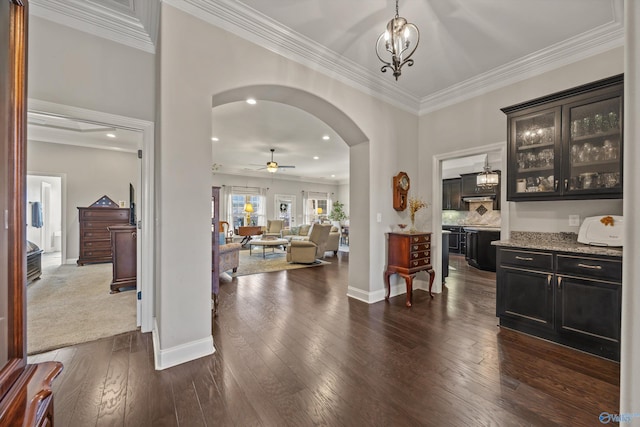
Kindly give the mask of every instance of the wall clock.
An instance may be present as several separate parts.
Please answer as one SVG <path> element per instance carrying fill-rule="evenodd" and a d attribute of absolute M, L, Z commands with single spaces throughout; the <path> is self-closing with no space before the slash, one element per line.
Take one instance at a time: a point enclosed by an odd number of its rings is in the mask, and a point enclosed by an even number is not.
<path fill-rule="evenodd" d="M 400 172 L 395 176 L 393 178 L 393 208 L 398 211 L 402 211 L 406 209 L 407 203 L 407 197 L 408 191 L 410 187 L 410 180 L 408 176 L 405 172 Z"/>

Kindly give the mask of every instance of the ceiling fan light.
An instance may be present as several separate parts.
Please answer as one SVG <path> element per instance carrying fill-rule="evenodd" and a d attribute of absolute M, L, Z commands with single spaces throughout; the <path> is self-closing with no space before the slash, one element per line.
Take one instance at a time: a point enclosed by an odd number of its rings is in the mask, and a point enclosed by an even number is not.
<path fill-rule="evenodd" d="M 267 162 L 267 171 L 271 173 L 273 173 L 277 172 L 278 168 L 278 166 L 277 162 L 271 161 L 272 162 Z"/>

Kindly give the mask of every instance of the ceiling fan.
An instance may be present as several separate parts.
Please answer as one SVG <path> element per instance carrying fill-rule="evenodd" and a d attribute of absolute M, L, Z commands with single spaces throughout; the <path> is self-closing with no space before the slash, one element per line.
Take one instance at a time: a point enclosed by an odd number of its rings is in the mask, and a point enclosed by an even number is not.
<path fill-rule="evenodd" d="M 295 166 L 292 166 L 278 165 L 278 163 L 273 160 L 273 155 L 275 151 L 274 147 L 270 149 L 271 153 L 271 161 L 267 162 L 265 167 L 259 169 L 257 170 L 261 170 L 266 169 L 268 172 L 273 173 L 277 172 L 279 168 L 295 168 Z"/>

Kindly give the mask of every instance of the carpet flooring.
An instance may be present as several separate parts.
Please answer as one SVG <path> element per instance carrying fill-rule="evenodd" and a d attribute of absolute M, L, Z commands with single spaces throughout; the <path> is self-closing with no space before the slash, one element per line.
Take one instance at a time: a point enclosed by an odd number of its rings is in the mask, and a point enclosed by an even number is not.
<path fill-rule="evenodd" d="M 31 355 L 66 346 L 95 340 L 136 329 L 136 290 L 125 290 L 116 294 L 110 294 L 110 286 L 112 275 L 112 265 L 108 263 L 81 266 L 69 265 L 61 265 L 43 268 L 42 278 L 28 285 L 27 290 L 27 353 Z"/>
<path fill-rule="evenodd" d="M 313 264 L 291 264 L 286 261 L 286 252 L 280 249 L 274 249 L 273 253 L 271 248 L 267 248 L 263 259 L 262 248 L 257 248 L 251 251 L 251 255 L 249 255 L 249 250 L 241 250 L 240 253 L 239 267 L 236 273 L 227 272 L 233 277 L 261 273 L 304 268 L 322 266 L 330 262 L 318 260 Z"/>

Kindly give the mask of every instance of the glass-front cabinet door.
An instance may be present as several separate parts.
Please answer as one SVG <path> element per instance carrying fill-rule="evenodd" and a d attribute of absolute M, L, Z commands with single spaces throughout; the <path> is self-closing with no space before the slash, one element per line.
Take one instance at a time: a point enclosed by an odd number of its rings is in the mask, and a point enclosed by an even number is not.
<path fill-rule="evenodd" d="M 536 198 L 559 192 L 560 149 L 561 107 L 558 107 L 542 110 L 510 118 L 510 148 L 511 158 L 509 164 L 512 171 L 508 176 L 508 193 L 516 197 L 527 198 Z"/>
<path fill-rule="evenodd" d="M 502 109 L 507 115 L 508 141 L 507 200 L 517 201 L 540 200 L 565 200 L 622 198 L 623 172 L 622 168 L 623 138 L 623 75 L 618 75 Z"/>
<path fill-rule="evenodd" d="M 567 126 L 565 139 L 570 142 L 566 145 L 564 154 L 566 175 L 563 182 L 565 194 L 614 194 L 622 192 L 622 92 L 572 104 L 565 106 L 565 114 Z"/>

